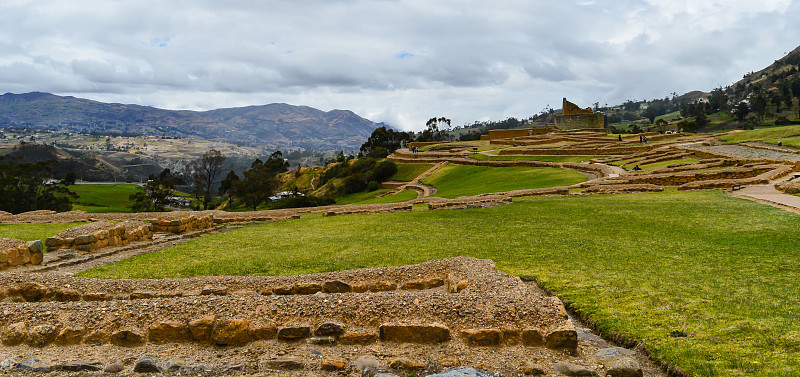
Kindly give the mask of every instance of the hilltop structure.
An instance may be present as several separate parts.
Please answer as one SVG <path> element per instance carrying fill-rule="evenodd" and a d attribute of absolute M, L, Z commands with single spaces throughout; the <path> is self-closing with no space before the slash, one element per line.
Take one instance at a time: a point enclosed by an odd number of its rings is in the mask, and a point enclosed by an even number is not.
<path fill-rule="evenodd" d="M 593 112 L 591 108 L 582 109 L 575 104 L 570 102 L 565 98 L 563 98 L 562 111 L 562 115 L 555 116 L 555 124 L 558 129 L 563 130 L 605 130 L 605 118 L 603 114 Z"/>

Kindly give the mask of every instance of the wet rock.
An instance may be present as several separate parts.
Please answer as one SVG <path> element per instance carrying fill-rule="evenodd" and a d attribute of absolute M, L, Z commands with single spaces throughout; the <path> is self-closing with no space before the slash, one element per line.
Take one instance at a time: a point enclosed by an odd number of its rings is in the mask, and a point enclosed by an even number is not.
<path fill-rule="evenodd" d="M 590 377 L 597 376 L 597 373 L 593 370 L 585 366 L 574 364 L 567 362 L 557 362 L 553 367 L 554 370 L 564 375 L 569 376 L 585 376 Z"/>
<path fill-rule="evenodd" d="M 607 364 L 606 373 L 611 377 L 643 377 L 643 370 L 637 361 L 631 357 L 624 356 L 614 360 Z"/>
<path fill-rule="evenodd" d="M 330 322 L 325 322 L 319 325 L 315 331 L 314 330 L 314 335 L 319 336 L 337 336 L 342 334 L 345 330 L 344 326 L 337 322 L 328 321 Z"/>
<path fill-rule="evenodd" d="M 70 371 L 74 372 L 83 371 L 99 371 L 104 370 L 102 363 L 98 362 L 91 362 L 78 361 L 65 364 L 60 366 L 59 369 L 65 371 Z"/>
<path fill-rule="evenodd" d="M 163 366 L 155 359 L 151 357 L 147 356 L 142 356 L 136 363 L 133 369 L 133 372 L 140 373 L 160 373 L 164 371 Z"/>

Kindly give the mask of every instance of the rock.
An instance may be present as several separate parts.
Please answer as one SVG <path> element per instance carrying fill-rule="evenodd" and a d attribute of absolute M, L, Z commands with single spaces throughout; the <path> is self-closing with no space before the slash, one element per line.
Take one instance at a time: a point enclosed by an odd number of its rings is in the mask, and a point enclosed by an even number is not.
<path fill-rule="evenodd" d="M 400 369 L 404 370 L 411 369 L 421 369 L 425 368 L 425 364 L 403 358 L 392 358 L 387 363 L 390 368 L 395 369 Z"/>
<path fill-rule="evenodd" d="M 118 363 L 111 363 L 104 368 L 104 372 L 109 373 L 118 373 L 123 371 L 124 369 L 123 365 L 122 365 Z"/>
<path fill-rule="evenodd" d="M 141 334 L 132 330 L 120 330 L 113 333 L 110 338 L 110 343 L 117 346 L 126 347 L 134 347 L 144 345 L 146 341 L 145 337 Z"/>
<path fill-rule="evenodd" d="M 43 261 L 43 253 L 41 252 L 37 252 L 39 253 L 31 253 L 30 262 L 33 265 L 40 265 Z"/>
<path fill-rule="evenodd" d="M 314 335 L 319 336 L 337 336 L 342 334 L 346 330 L 342 324 L 335 322 L 325 322 L 320 325 L 317 328 L 314 332 Z"/>
<path fill-rule="evenodd" d="M 544 337 L 542 336 L 540 331 L 536 329 L 524 329 L 521 334 L 522 340 L 522 344 L 526 346 L 543 346 L 545 343 Z"/>
<path fill-rule="evenodd" d="M 623 356 L 607 364 L 606 369 L 608 376 L 613 377 L 643 377 L 643 371 L 640 365 L 633 357 Z"/>
<path fill-rule="evenodd" d="M 31 328 L 28 332 L 26 336 L 25 343 L 32 347 L 42 347 L 53 342 L 58 333 L 58 329 L 54 326 L 50 325 L 39 325 Z"/>
<path fill-rule="evenodd" d="M 48 373 L 58 368 L 53 366 L 41 363 L 39 359 L 35 357 L 32 357 L 16 363 L 12 368 L 19 371 L 27 371 L 39 373 Z"/>
<path fill-rule="evenodd" d="M 179 372 L 182 368 L 183 369 L 187 367 L 182 363 L 179 361 L 169 360 L 164 366 L 165 371 L 171 373 Z"/>
<path fill-rule="evenodd" d="M 70 371 L 74 372 L 83 371 L 99 371 L 104 370 L 102 363 L 98 362 L 91 362 L 78 361 L 65 364 L 60 366 L 59 369 L 65 371 Z"/>
<path fill-rule="evenodd" d="M 147 356 L 142 356 L 136 363 L 133 369 L 133 372 L 140 373 L 160 373 L 164 371 L 163 366 L 155 359 L 151 357 Z"/>
<path fill-rule="evenodd" d="M 474 346 L 495 346 L 500 344 L 502 339 L 502 331 L 498 329 L 468 329 L 461 332 L 462 336 L 469 345 Z"/>
<path fill-rule="evenodd" d="M 305 283 L 299 284 L 295 287 L 296 294 L 306 295 L 311 294 L 322 291 L 323 288 L 321 284 L 317 283 Z"/>
<path fill-rule="evenodd" d="M 544 375 L 545 373 L 543 369 L 538 365 L 530 361 L 527 361 L 522 365 L 517 368 L 518 373 L 525 375 Z"/>
<path fill-rule="evenodd" d="M 5 360 L 0 360 L 0 370 L 9 370 L 14 368 L 17 363 L 14 359 L 3 359 Z"/>
<path fill-rule="evenodd" d="M 155 323 L 150 326 L 148 335 L 149 341 L 157 343 L 165 343 L 186 342 L 190 341 L 192 337 L 187 324 L 183 322 L 175 321 L 164 321 Z"/>
<path fill-rule="evenodd" d="M 260 340 L 275 339 L 277 336 L 277 327 L 268 325 L 260 326 L 253 326 L 251 323 L 250 332 L 251 339 L 256 340 Z"/>
<path fill-rule="evenodd" d="M 326 293 L 344 293 L 352 291 L 352 287 L 350 285 L 339 280 L 330 281 L 324 282 L 322 287 L 322 291 Z"/>
<path fill-rule="evenodd" d="M 456 292 L 460 292 L 464 290 L 468 287 L 469 284 L 467 280 L 461 280 L 457 283 L 456 288 Z"/>
<path fill-rule="evenodd" d="M 375 282 L 369 286 L 369 290 L 374 292 L 387 291 L 391 291 L 395 290 L 398 286 L 394 283 L 390 282 Z"/>
<path fill-rule="evenodd" d="M 336 338 L 332 336 L 316 336 L 308 339 L 307 342 L 311 344 L 320 345 L 332 345 L 336 343 Z"/>
<path fill-rule="evenodd" d="M 572 351 L 577 351 L 577 332 L 573 329 L 563 328 L 552 331 L 545 336 L 545 346 L 548 348 Z"/>
<path fill-rule="evenodd" d="M 35 241 L 30 241 L 26 243 L 27 246 L 31 253 L 42 253 L 44 249 L 44 247 L 43 243 L 39 240 L 33 240 Z"/>
<path fill-rule="evenodd" d="M 290 357 L 280 358 L 269 360 L 267 360 L 265 364 L 268 369 L 294 370 L 304 369 L 304 365 L 301 359 Z"/>
<path fill-rule="evenodd" d="M 450 340 L 450 332 L 448 328 L 442 324 L 432 323 L 434 324 L 422 325 L 390 324 L 384 324 L 380 326 L 380 339 L 384 341 L 390 341 L 414 343 L 440 343 Z"/>
<path fill-rule="evenodd" d="M 329 356 L 325 356 L 321 361 L 321 369 L 327 371 L 335 371 L 344 370 L 346 365 L 345 360 L 340 358 Z"/>
<path fill-rule="evenodd" d="M 351 345 L 355 344 L 364 345 L 374 343 L 377 339 L 377 334 L 368 332 L 360 333 L 349 333 L 339 336 L 338 341 L 340 344 L 347 345 Z"/>
<path fill-rule="evenodd" d="M 71 345 L 80 344 L 83 338 L 84 332 L 82 329 L 70 328 L 66 328 L 61 330 L 55 338 L 54 343 L 60 345 Z"/>
<path fill-rule="evenodd" d="M 201 295 L 210 295 L 223 296 L 227 294 L 228 290 L 228 288 L 224 286 L 204 286 L 201 290 Z"/>
<path fill-rule="evenodd" d="M 212 330 L 211 338 L 216 345 L 230 345 L 232 346 L 243 345 L 250 341 L 249 334 L 249 321 L 240 319 L 227 319 L 216 321 Z"/>
<path fill-rule="evenodd" d="M 83 341 L 87 344 L 91 344 L 98 345 L 110 342 L 110 335 L 104 330 L 96 330 L 86 336 Z"/>
<path fill-rule="evenodd" d="M 494 377 L 494 375 L 472 368 L 455 367 L 453 368 L 449 368 L 440 373 L 431 375 L 427 377 Z"/>
<path fill-rule="evenodd" d="M 28 302 L 35 302 L 39 301 L 46 295 L 47 291 L 47 287 L 39 283 L 33 282 L 25 282 L 20 285 L 19 290 L 20 295 Z"/>
<path fill-rule="evenodd" d="M 27 325 L 23 322 L 18 322 L 10 325 L 5 328 L 0 339 L 3 345 L 8 346 L 15 346 L 20 344 L 25 341 L 27 330 Z"/>
<path fill-rule="evenodd" d="M 601 363 L 606 364 L 610 362 L 625 356 L 633 356 L 634 352 L 628 349 L 620 347 L 611 347 L 598 350 L 595 355 Z"/>
<path fill-rule="evenodd" d="M 283 327 L 278 330 L 278 339 L 283 340 L 287 340 L 289 341 L 302 339 L 310 336 L 311 332 L 310 327 L 301 325 L 299 326 L 293 326 Z"/>
<path fill-rule="evenodd" d="M 216 321 L 216 316 L 212 315 L 195 320 L 189 322 L 189 328 L 192 338 L 197 341 L 210 341 L 213 328 Z"/>
<path fill-rule="evenodd" d="M 564 375 L 569 376 L 589 376 L 587 377 L 597 376 L 597 373 L 593 370 L 581 365 L 574 364 L 567 362 L 557 362 L 553 367 L 554 370 Z"/>
<path fill-rule="evenodd" d="M 355 365 L 358 370 L 363 371 L 368 368 L 378 369 L 379 365 L 379 362 L 374 356 L 370 355 L 359 356 L 355 361 Z"/>

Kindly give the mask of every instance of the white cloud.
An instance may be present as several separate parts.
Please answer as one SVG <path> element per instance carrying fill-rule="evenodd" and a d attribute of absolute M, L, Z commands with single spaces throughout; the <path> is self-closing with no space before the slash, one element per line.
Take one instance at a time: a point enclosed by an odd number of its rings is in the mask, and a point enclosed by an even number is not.
<path fill-rule="evenodd" d="M 477 120 L 528 117 L 550 105 L 557 108 L 565 95 L 584 107 L 596 102 L 613 104 L 629 99 L 662 98 L 670 93 L 709 89 L 734 82 L 748 71 L 761 69 L 797 45 L 799 5 L 787 0 L 742 1 L 626 0 L 617 2 L 577 1 L 530 1 L 434 3 L 421 0 L 373 1 L 355 0 L 286 2 L 278 1 L 145 1 L 129 2 L 40 0 L 36 1 L 4 1 L 0 7 L 0 91 L 22 92 L 39 91 L 170 108 L 204 109 L 281 102 L 331 109 L 351 109 L 363 116 L 407 129 L 420 129 L 429 117 L 445 115 L 457 126 Z"/>

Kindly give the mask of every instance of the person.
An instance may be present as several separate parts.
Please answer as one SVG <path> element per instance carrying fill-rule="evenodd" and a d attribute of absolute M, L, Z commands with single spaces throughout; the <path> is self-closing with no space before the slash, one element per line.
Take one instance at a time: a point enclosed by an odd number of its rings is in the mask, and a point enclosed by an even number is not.
<path fill-rule="evenodd" d="M 631 170 L 636 171 L 640 171 L 642 170 L 639 166 L 638 164 Z"/>
<path fill-rule="evenodd" d="M 643 141 L 643 136 L 641 135 L 639 135 L 640 139 L 640 143 L 644 142 Z"/>
<path fill-rule="evenodd" d="M 647 137 L 645 136 L 643 136 L 643 143 L 645 143 L 646 145 L 647 141 Z"/>
<path fill-rule="evenodd" d="M 622 139 L 621 135 L 618 135 L 618 140 L 621 141 L 622 141 Z"/>

